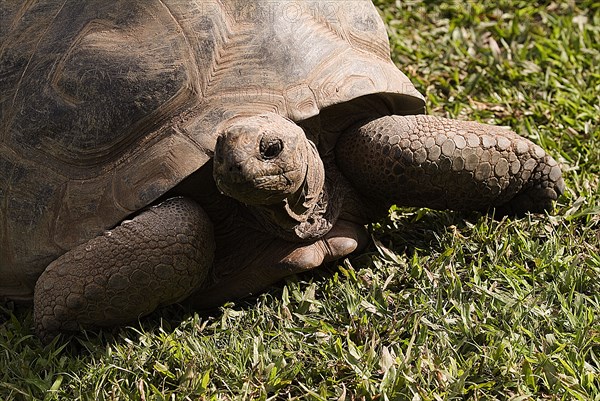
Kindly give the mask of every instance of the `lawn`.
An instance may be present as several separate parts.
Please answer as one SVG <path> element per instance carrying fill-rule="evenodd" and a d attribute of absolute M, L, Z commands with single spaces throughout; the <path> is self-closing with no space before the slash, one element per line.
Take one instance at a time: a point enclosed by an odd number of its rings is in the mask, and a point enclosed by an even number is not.
<path fill-rule="evenodd" d="M 426 96 L 429 114 L 482 121 L 507 126 L 544 147 L 562 164 L 567 189 L 550 215 L 496 220 L 487 215 L 391 208 L 389 217 L 370 227 L 374 243 L 364 252 L 306 275 L 293 277 L 253 300 L 228 304 L 210 315 L 199 315 L 176 305 L 158 312 L 134 326 L 101 333 L 90 332 L 61 338 L 44 347 L 33 335 L 31 308 L 8 304 L 0 307 L 0 400 L 214 400 L 245 399 L 349 400 L 550 399 L 600 400 L 600 99 L 600 3 L 594 0 L 541 2 L 503 0 L 481 4 L 447 1 L 377 1 L 390 35 L 393 59 Z"/>

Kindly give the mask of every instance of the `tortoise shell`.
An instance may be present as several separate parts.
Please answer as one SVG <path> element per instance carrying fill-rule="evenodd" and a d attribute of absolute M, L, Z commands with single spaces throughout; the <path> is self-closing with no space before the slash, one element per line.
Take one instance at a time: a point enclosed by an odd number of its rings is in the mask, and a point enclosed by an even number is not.
<path fill-rule="evenodd" d="M 271 111 L 299 122 L 319 114 L 322 109 L 363 96 L 377 94 L 388 98 L 396 112 L 415 113 L 423 111 L 423 97 L 389 59 L 389 45 L 384 25 L 371 1 L 202 1 L 182 0 L 92 1 L 64 0 L 26 1 L 9 0 L 0 3 L 0 298 L 30 299 L 35 282 L 47 264 L 71 248 L 90 239 L 157 199 L 211 159 L 220 123 L 239 117 Z"/>

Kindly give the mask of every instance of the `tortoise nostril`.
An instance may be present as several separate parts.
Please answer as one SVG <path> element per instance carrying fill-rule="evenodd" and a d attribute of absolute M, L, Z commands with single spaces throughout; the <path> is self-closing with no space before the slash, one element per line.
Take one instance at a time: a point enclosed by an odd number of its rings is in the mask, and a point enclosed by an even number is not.
<path fill-rule="evenodd" d="M 270 160 L 275 158 L 280 155 L 283 149 L 283 142 L 279 139 L 267 139 L 263 138 L 260 142 L 260 151 L 261 157 L 265 160 Z"/>

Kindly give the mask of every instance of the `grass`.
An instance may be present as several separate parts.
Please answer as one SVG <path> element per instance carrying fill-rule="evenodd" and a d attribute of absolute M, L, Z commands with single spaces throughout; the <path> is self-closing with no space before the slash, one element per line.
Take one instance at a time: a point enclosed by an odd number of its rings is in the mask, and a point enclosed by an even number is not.
<path fill-rule="evenodd" d="M 427 97 L 429 113 L 506 125 L 537 142 L 560 160 L 568 188 L 553 214 L 498 221 L 486 216 L 424 210 L 390 210 L 390 217 L 370 227 L 375 243 L 365 252 L 307 275 L 292 278 L 252 301 L 226 305 L 212 316 L 194 314 L 176 306 L 162 310 L 135 326 L 102 333 L 87 332 L 43 346 L 32 334 L 31 309 L 10 304 L 0 306 L 0 400 L 220 400 L 236 399 L 359 400 L 491 400 L 600 400 L 600 137 L 598 128 L 600 81 L 600 10 L 597 1 L 538 2 L 502 0 L 496 3 L 424 2 L 377 1 L 389 30 L 394 59 Z"/>

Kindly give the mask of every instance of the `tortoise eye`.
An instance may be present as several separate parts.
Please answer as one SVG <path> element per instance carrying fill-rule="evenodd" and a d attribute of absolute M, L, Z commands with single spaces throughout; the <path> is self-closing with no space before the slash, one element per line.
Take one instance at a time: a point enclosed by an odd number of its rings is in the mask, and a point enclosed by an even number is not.
<path fill-rule="evenodd" d="M 282 152 L 283 148 L 283 142 L 279 139 L 268 139 L 262 138 L 260 144 L 260 151 L 261 157 L 265 160 L 270 160 L 276 158 Z"/>

